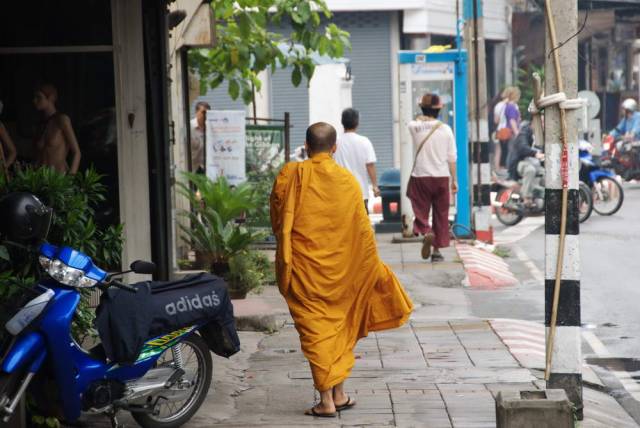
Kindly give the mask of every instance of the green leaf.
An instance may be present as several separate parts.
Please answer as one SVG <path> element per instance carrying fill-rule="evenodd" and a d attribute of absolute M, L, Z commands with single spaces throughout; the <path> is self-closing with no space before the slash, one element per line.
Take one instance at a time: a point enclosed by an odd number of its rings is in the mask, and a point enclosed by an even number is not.
<path fill-rule="evenodd" d="M 238 81 L 234 79 L 229 81 L 229 87 L 228 89 L 230 97 L 234 100 L 238 99 L 240 89 L 239 86 Z"/>
<path fill-rule="evenodd" d="M 250 18 L 246 12 L 242 12 L 238 15 L 237 22 L 240 34 L 244 38 L 249 38 L 252 28 L 252 24 Z"/>
<path fill-rule="evenodd" d="M 311 80 L 312 77 L 315 69 L 315 66 L 313 62 L 307 62 L 303 64 L 303 70 L 304 76 L 308 79 L 306 80 Z"/>
<path fill-rule="evenodd" d="M 292 84 L 296 87 L 300 85 L 302 76 L 301 73 L 300 67 L 296 64 L 292 73 L 291 78 Z"/>
<path fill-rule="evenodd" d="M 298 13 L 303 22 L 305 22 L 310 19 L 311 11 L 310 6 L 308 2 L 306 1 L 301 1 L 298 7 Z"/>

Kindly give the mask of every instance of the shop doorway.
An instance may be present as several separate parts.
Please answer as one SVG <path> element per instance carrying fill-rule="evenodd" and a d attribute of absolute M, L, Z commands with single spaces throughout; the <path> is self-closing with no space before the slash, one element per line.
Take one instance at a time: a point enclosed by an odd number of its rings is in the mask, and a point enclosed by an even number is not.
<path fill-rule="evenodd" d="M 3 5 L 4 22 L 0 29 L 0 95 L 4 108 L 0 118 L 14 141 L 18 155 L 18 167 L 34 166 L 39 155 L 35 142 L 42 131 L 42 114 L 35 109 L 33 101 L 35 89 L 44 83 L 56 88 L 57 93 L 57 110 L 69 117 L 80 147 L 81 159 L 79 171 L 92 167 L 104 176 L 103 183 L 107 186 L 109 198 L 96 212 L 96 222 L 107 224 L 120 223 L 118 164 L 118 143 L 111 8 L 111 0 L 67 0 L 49 1 L 42 0 L 29 2 L 11 2 Z"/>

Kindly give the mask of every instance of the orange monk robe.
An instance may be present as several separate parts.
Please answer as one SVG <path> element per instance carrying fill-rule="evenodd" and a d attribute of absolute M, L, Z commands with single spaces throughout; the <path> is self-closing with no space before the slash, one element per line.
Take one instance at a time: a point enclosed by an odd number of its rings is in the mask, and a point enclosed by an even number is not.
<path fill-rule="evenodd" d="M 370 332 L 398 327 L 406 322 L 413 308 L 412 303 L 395 276 L 378 256 L 374 234 L 364 207 L 361 190 L 355 178 L 333 160 L 329 154 L 321 153 L 302 163 L 287 163 L 276 179 L 271 196 L 271 217 L 273 230 L 277 239 L 276 267 L 279 289 L 286 300 L 300 336 L 302 350 L 309 361 L 316 388 L 322 392 L 348 379 L 355 360 L 353 350 L 358 340 Z"/>

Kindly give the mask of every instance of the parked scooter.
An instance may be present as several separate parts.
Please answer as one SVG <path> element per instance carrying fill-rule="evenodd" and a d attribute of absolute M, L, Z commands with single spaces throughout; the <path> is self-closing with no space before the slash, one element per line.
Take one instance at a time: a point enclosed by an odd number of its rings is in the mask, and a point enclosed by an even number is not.
<path fill-rule="evenodd" d="M 599 215 L 612 215 L 620 209 L 624 200 L 624 192 L 622 187 L 616 178 L 616 174 L 611 169 L 603 168 L 601 163 L 593 158 L 592 153 L 592 146 L 588 141 L 580 140 L 579 145 L 580 171 L 580 181 L 588 186 L 591 190 L 593 202 L 593 208 Z"/>
<path fill-rule="evenodd" d="M 223 331 L 218 317 L 201 318 L 208 308 L 223 311 L 232 310 L 225 289 L 220 290 L 206 284 L 207 294 L 190 296 L 195 288 L 184 288 L 177 290 L 183 297 L 173 306 L 162 301 L 161 311 L 167 311 L 167 321 L 173 313 L 186 320 L 187 325 L 167 331 L 152 338 L 140 338 L 141 351 L 135 353 L 131 363 L 122 363 L 108 359 L 107 339 L 113 345 L 117 340 L 101 337 L 103 343 L 89 350 L 82 349 L 71 334 L 71 324 L 81 297 L 80 290 L 97 287 L 111 296 L 136 296 L 153 287 L 153 282 L 128 285 L 116 279 L 119 275 L 109 274 L 94 264 L 90 257 L 75 249 L 43 243 L 39 245 L 39 263 L 46 276 L 31 288 L 25 290 L 24 305 L 15 309 L 16 313 L 5 325 L 11 334 L 0 346 L 0 417 L 6 422 L 11 418 L 28 388 L 39 410 L 43 406 L 68 422 L 76 421 L 83 412 L 103 414 L 110 418 L 113 427 L 119 427 L 115 414 L 122 410 L 131 412 L 134 419 L 143 427 L 178 427 L 190 420 L 203 403 L 210 387 L 212 376 L 211 346 L 203 333 L 209 327 L 216 326 L 215 334 Z M 0 203 L 0 232 L 9 240 L 31 245 L 46 238 L 53 213 L 30 193 L 16 193 L 5 197 Z M 129 272 L 149 275 L 155 268 L 154 263 L 135 261 Z M 228 356 L 240 349 L 234 327 L 231 334 L 224 337 L 231 342 Z M 119 307 L 119 314 L 130 312 L 144 314 L 142 305 L 130 309 Z M 200 307 L 198 322 L 192 322 L 190 310 Z M 151 292 L 145 300 L 153 304 L 155 297 Z M 135 329 L 136 325 L 127 324 L 124 328 Z M 156 283 L 165 287 L 174 283 Z M 170 290 L 175 298 L 176 287 Z"/>

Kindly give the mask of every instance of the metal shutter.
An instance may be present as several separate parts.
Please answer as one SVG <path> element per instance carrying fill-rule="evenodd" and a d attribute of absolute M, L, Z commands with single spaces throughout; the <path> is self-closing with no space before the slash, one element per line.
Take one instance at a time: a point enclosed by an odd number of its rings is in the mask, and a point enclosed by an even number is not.
<path fill-rule="evenodd" d="M 304 79 L 298 87 L 294 87 L 291 81 L 291 69 L 280 69 L 271 75 L 271 90 L 272 114 L 273 118 L 284 118 L 284 113 L 289 111 L 292 127 L 290 134 L 290 146 L 292 151 L 299 146 L 304 145 L 306 128 L 309 126 L 309 101 L 307 85 Z"/>
<path fill-rule="evenodd" d="M 354 82 L 352 96 L 354 108 L 360 111 L 361 121 L 358 132 L 368 137 L 373 143 L 377 157 L 377 167 L 379 171 L 393 167 L 393 127 L 391 65 L 391 14 L 387 12 L 362 12 L 354 13 L 335 13 L 333 20 L 337 25 L 351 34 L 352 50 L 345 53 L 345 57 L 350 58 Z"/>

